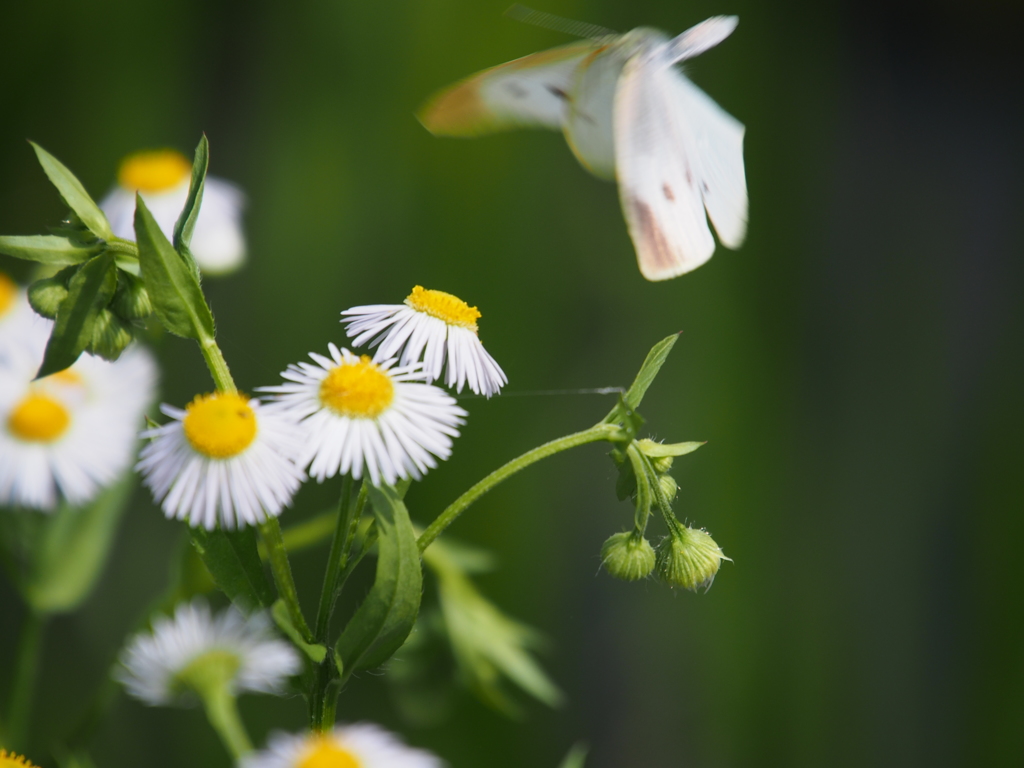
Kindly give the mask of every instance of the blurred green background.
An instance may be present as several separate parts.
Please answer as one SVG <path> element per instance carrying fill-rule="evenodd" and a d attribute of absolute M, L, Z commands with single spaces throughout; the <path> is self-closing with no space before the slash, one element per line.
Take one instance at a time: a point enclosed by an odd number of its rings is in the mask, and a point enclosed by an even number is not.
<path fill-rule="evenodd" d="M 1023 358 L 1024 65 L 1017 38 L 1024 15 L 1018 2 L 711 2 L 552 0 L 542 9 L 617 29 L 648 25 L 676 33 L 714 13 L 739 13 L 737 33 L 687 67 L 693 80 L 747 126 L 745 153 L 751 200 L 749 241 L 681 279 L 651 285 L 639 276 L 614 187 L 586 175 L 554 132 L 519 132 L 471 141 L 434 139 L 412 115 L 432 91 L 484 67 L 567 41 L 564 36 L 502 18 L 508 0 L 413 2 L 162 1 L 6 3 L 1 13 L 0 233 L 37 234 L 64 213 L 24 139 L 35 139 L 73 169 L 97 198 L 111 185 L 119 158 L 138 148 L 173 146 L 189 153 L 204 130 L 212 143 L 211 173 L 236 181 L 247 190 L 251 262 L 241 275 L 206 283 L 225 354 L 244 389 L 274 382 L 285 365 L 343 338 L 338 312 L 354 304 L 398 302 L 417 283 L 455 293 L 482 308 L 481 335 L 510 378 L 509 392 L 628 384 L 651 344 L 675 330 L 684 334 L 642 409 L 656 438 L 711 442 L 677 464 L 680 515 L 710 531 L 730 557 L 709 594 L 674 593 L 657 583 L 619 584 L 598 570 L 600 543 L 629 523 L 631 508 L 615 500 L 613 464 L 593 445 L 548 461 L 499 488 L 457 523 L 454 535 L 497 551 L 502 567 L 480 583 L 506 611 L 541 628 L 552 641 L 544 662 L 569 697 L 558 712 L 531 704 L 523 721 L 510 721 L 463 696 L 444 725 L 417 728 L 401 722 L 382 677 L 362 676 L 341 696 L 340 718 L 377 720 L 462 766 L 554 766 L 575 739 L 593 745 L 588 768 L 703 766 L 889 766 L 1020 765 L 1024 759 Z M 48 633 L 32 758 L 46 764 L 42 745 L 68 727 L 139 612 L 166 583 L 167 566 L 182 532 L 138 493 L 99 589 L 79 613 L 55 621 Z M 467 399 L 471 417 L 451 459 L 410 492 L 412 514 L 425 522 L 476 479 L 526 448 L 596 422 L 612 403 L 598 396 Z M 229 761 L 198 710 L 150 709 L 121 697 L 99 733 L 93 754 L 100 766 L 226 766 Z M 211 385 L 193 344 L 168 337 L 161 347 L 164 400 L 179 405 Z M 256 734 L 303 726 L 303 700 L 248 697 L 242 704 Z M 0 583 L 0 658 L 11 659 L 22 609 L 8 583 Z M 297 576 L 311 610 L 326 552 L 318 550 L 296 558 Z M 304 488 L 285 525 L 332 503 L 337 486 Z M 0 690 L 10 685 L 9 661 L 0 665 Z M 0 267 L 25 278 L 24 265 L 3 261 Z"/>

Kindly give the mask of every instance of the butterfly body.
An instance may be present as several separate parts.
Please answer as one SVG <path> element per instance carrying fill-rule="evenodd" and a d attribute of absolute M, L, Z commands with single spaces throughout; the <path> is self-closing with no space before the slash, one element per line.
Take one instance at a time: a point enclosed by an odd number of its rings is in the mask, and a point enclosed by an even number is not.
<path fill-rule="evenodd" d="M 735 29 L 736 17 L 713 17 L 672 39 L 650 28 L 554 48 L 483 71 L 437 94 L 419 115 L 424 125 L 436 135 L 476 136 L 517 127 L 543 127 L 561 130 L 579 162 L 596 176 L 618 182 L 621 202 L 643 275 L 650 280 L 664 280 L 692 270 L 709 259 L 716 248 L 706 219 L 710 218 L 723 245 L 736 249 L 746 236 L 747 198 L 742 149 L 744 127 L 681 73 L 675 65 L 717 44 Z"/>

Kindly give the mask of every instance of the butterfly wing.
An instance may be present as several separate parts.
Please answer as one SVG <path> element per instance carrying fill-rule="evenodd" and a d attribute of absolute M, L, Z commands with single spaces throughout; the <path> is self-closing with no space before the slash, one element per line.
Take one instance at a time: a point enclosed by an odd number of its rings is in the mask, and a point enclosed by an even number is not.
<path fill-rule="evenodd" d="M 611 180 L 615 178 L 615 161 L 613 131 L 613 106 L 617 84 L 626 61 L 619 48 L 612 45 L 603 45 L 591 51 L 580 63 L 576 71 L 576 81 L 569 93 L 568 107 L 564 128 L 567 143 L 581 164 L 596 176 Z"/>
<path fill-rule="evenodd" d="M 696 140 L 680 105 L 675 80 L 682 76 L 663 62 L 646 55 L 636 55 L 626 65 L 617 85 L 613 113 L 615 158 L 620 198 L 630 234 L 634 243 L 641 272 L 647 280 L 665 280 L 690 271 L 706 262 L 713 254 L 715 243 L 708 226 L 700 187 L 701 169 L 695 156 Z"/>
<path fill-rule="evenodd" d="M 568 93 L 575 83 L 577 66 L 599 46 L 591 41 L 584 41 L 540 52 L 485 70 L 441 91 L 429 100 L 418 116 L 423 125 L 435 135 L 470 137 L 521 127 L 542 127 L 562 129 L 568 109 Z"/>
<path fill-rule="evenodd" d="M 700 191 L 706 210 L 723 245 L 733 249 L 738 248 L 745 239 L 747 224 L 748 202 L 743 155 L 744 126 L 724 110 L 711 98 L 682 74 L 672 70 L 675 94 L 673 98 L 681 119 L 685 119 L 690 129 L 695 164 L 699 167 Z"/>

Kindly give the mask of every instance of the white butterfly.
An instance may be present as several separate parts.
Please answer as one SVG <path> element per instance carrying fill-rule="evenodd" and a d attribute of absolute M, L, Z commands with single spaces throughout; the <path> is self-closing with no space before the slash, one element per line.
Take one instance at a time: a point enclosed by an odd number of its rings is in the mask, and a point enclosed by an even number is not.
<path fill-rule="evenodd" d="M 650 280 L 665 280 L 693 270 L 711 258 L 716 244 L 706 221 L 710 218 L 722 244 L 734 249 L 742 245 L 746 232 L 748 202 L 742 148 L 744 127 L 673 66 L 716 45 L 730 35 L 739 21 L 736 16 L 712 17 L 672 39 L 655 30 L 644 28 L 539 52 L 483 71 L 436 94 L 420 113 L 420 120 L 434 135 L 475 136 L 510 128 L 536 126 L 561 129 L 580 163 L 598 177 L 618 180 L 621 202 L 643 276 Z"/>

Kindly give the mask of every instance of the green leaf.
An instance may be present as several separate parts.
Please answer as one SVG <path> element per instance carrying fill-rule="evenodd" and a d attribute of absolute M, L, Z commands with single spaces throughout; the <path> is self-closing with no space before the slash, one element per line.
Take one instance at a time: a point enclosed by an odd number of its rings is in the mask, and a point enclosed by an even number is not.
<path fill-rule="evenodd" d="M 200 528 L 191 528 L 192 543 L 212 576 L 218 588 L 234 602 L 249 611 L 258 607 L 269 608 L 274 601 L 274 594 L 266 578 L 257 548 L 257 538 L 254 528 L 248 527 L 235 531 L 225 531 L 221 529 L 210 531 Z"/>
<path fill-rule="evenodd" d="M 372 504 L 378 533 L 378 557 L 375 581 L 369 593 L 345 628 L 336 646 L 342 661 L 342 676 L 346 677 L 356 671 L 378 667 L 390 658 L 402 645 L 412 629 L 419 611 L 422 589 L 422 572 L 415 532 L 409 518 L 407 509 L 394 488 L 369 486 L 369 497 Z"/>
<path fill-rule="evenodd" d="M 678 339 L 678 334 L 673 334 L 656 344 L 649 352 L 636 378 L 623 398 L 627 406 L 632 409 L 638 408 L 649 387 L 656 377 Z"/>
<path fill-rule="evenodd" d="M 560 764 L 559 768 L 584 768 L 585 760 L 589 748 L 582 742 L 579 742 L 571 748 L 569 752 Z"/>
<path fill-rule="evenodd" d="M 461 567 L 459 555 L 450 551 L 447 540 L 434 542 L 424 553 L 424 561 L 437 576 L 439 601 L 452 651 L 462 676 L 473 690 L 488 704 L 512 716 L 520 714 L 516 703 L 504 690 L 503 681 L 507 679 L 538 700 L 550 706 L 558 706 L 564 697 L 532 655 L 531 650 L 540 644 L 540 637 L 535 630 L 509 617 L 480 593 Z"/>
<path fill-rule="evenodd" d="M 695 451 L 707 443 L 704 441 L 695 441 L 671 444 L 660 443 L 656 443 L 652 441 L 641 441 L 642 445 L 638 445 L 639 450 L 644 454 L 651 458 L 668 457 L 678 457 Z"/>
<path fill-rule="evenodd" d="M 307 643 L 302 635 L 294 626 L 287 606 L 283 600 L 279 599 L 272 605 L 271 614 L 275 622 L 285 635 L 315 663 L 320 664 L 326 657 L 327 648 L 323 645 Z"/>
<path fill-rule="evenodd" d="M 114 237 L 111 227 L 106 217 L 74 174 L 58 160 L 34 142 L 30 142 L 44 171 L 52 183 L 56 186 L 64 201 L 95 236 L 108 240 Z"/>
<path fill-rule="evenodd" d="M 214 321 L 199 284 L 198 274 L 172 246 L 155 221 L 141 197 L 136 196 L 135 227 L 142 277 L 153 304 L 155 313 L 168 331 L 180 336 L 197 339 L 214 337 Z"/>
<path fill-rule="evenodd" d="M 135 484 L 135 474 L 129 471 L 118 481 L 105 489 L 89 504 L 78 509 L 66 503 L 47 519 L 35 552 L 34 562 L 24 588 L 26 600 L 39 612 L 55 613 L 73 610 L 90 594 L 105 564 L 120 522 Z"/>
<path fill-rule="evenodd" d="M 207 138 L 204 133 L 195 151 L 189 193 L 185 205 L 174 227 L 173 238 L 174 247 L 179 251 L 188 250 L 199 214 L 203 196 L 205 179 L 208 167 L 209 157 L 209 146 Z"/>
<path fill-rule="evenodd" d="M 65 237 L 42 235 L 38 236 L 0 236 L 0 254 L 50 265 L 59 266 L 78 264 L 87 260 L 97 251 L 97 247 L 88 247 L 77 244 Z"/>
<path fill-rule="evenodd" d="M 60 304 L 53 329 L 46 348 L 43 362 L 36 377 L 40 378 L 65 369 L 74 363 L 92 340 L 94 327 L 99 314 L 109 303 L 115 290 L 117 280 L 113 254 L 104 253 L 85 263 L 69 282 L 68 294 Z"/>

